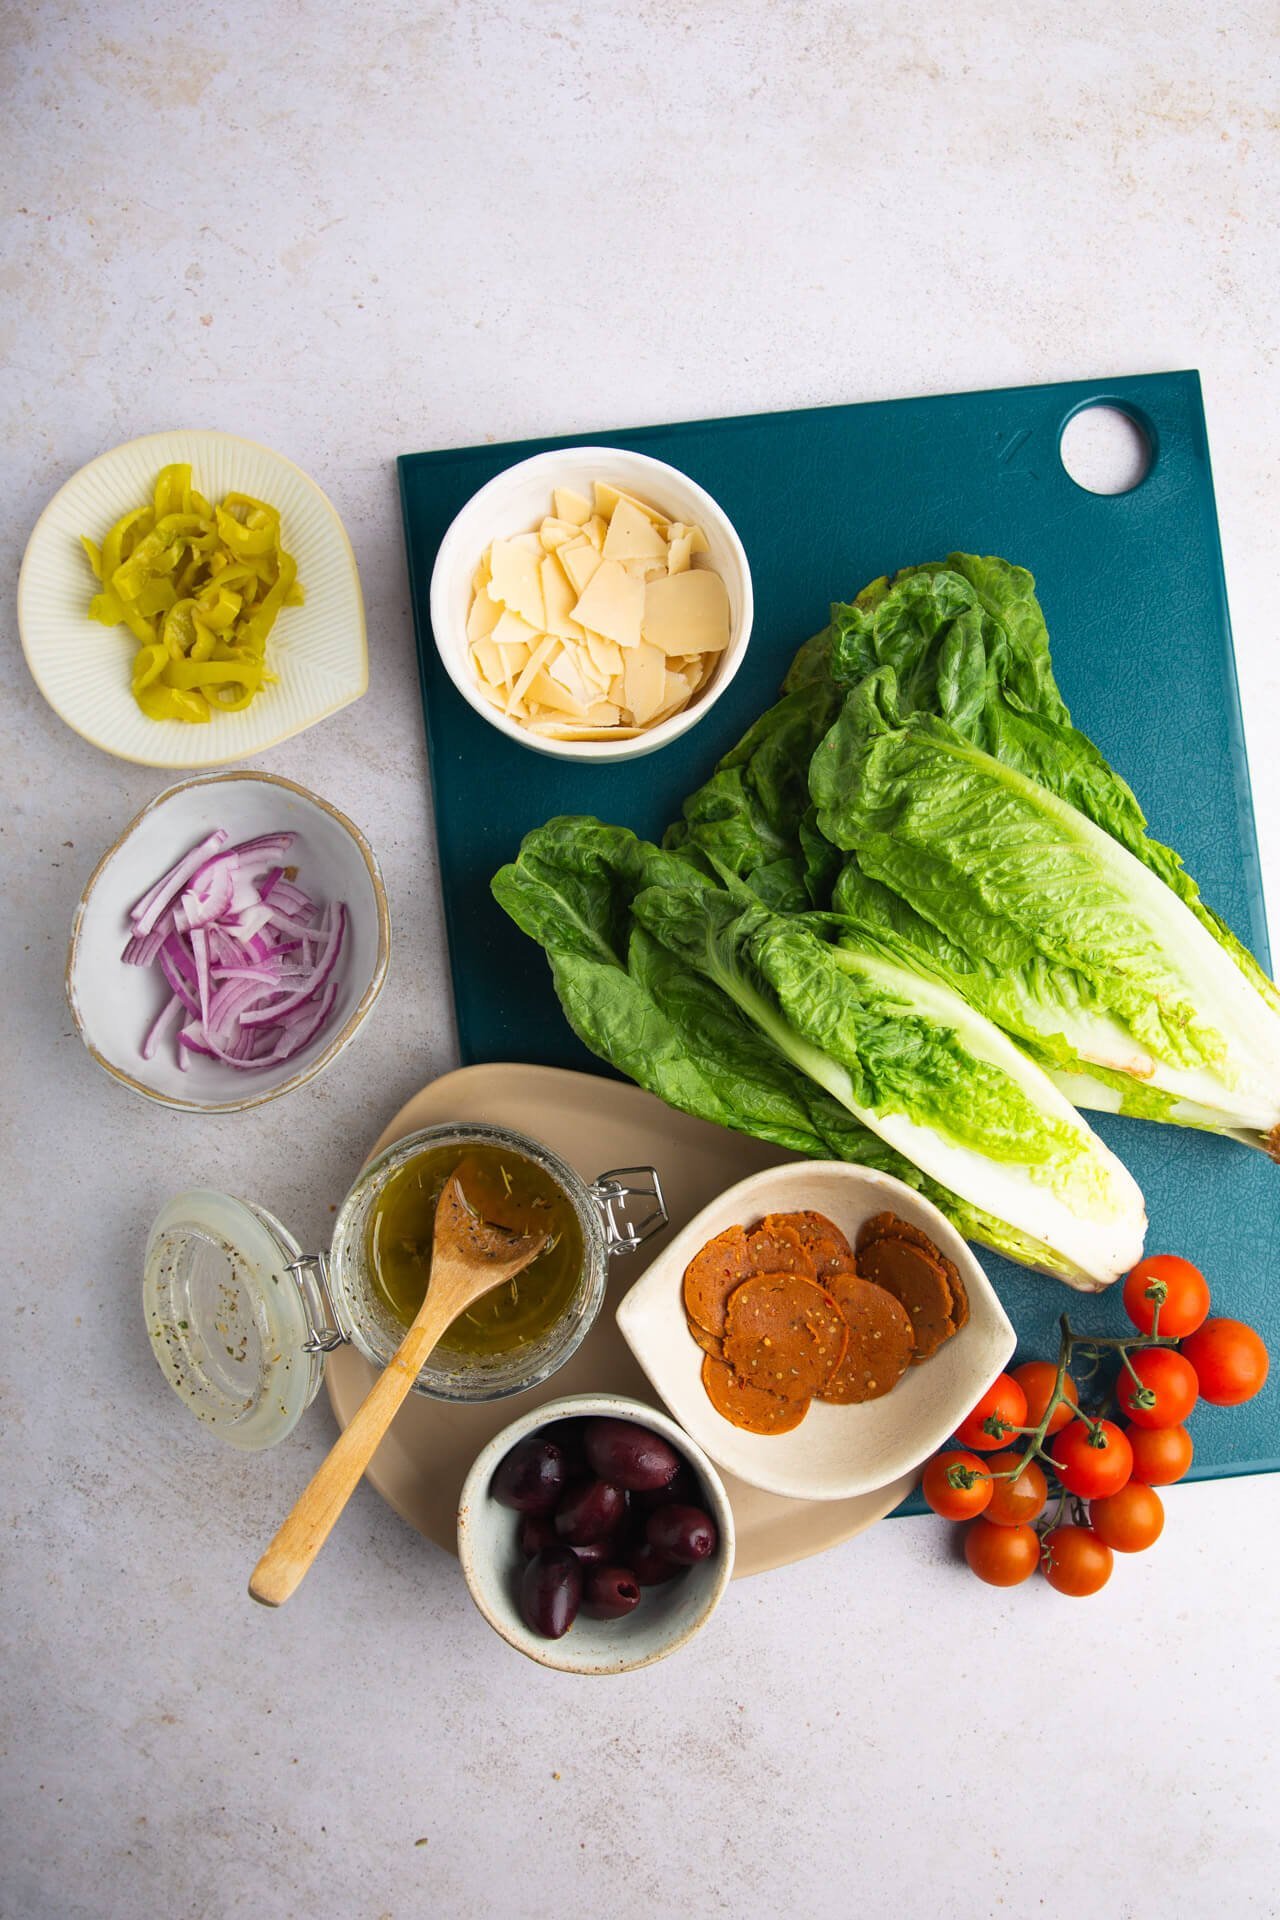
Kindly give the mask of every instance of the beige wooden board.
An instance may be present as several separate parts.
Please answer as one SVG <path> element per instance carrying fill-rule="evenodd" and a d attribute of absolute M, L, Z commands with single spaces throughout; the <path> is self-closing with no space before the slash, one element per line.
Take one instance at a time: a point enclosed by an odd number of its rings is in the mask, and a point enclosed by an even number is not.
<path fill-rule="evenodd" d="M 666 1239 L 723 1189 L 748 1175 L 796 1156 L 676 1112 L 637 1088 L 611 1079 L 524 1064 L 499 1063 L 467 1067 L 444 1076 L 420 1092 L 397 1114 L 372 1149 L 371 1155 L 412 1130 L 449 1122 L 498 1124 L 528 1134 L 561 1155 L 588 1181 L 613 1168 L 652 1164 L 659 1170 L 671 1224 L 636 1253 L 611 1261 L 608 1291 L 594 1326 L 573 1358 L 539 1389 L 484 1404 L 462 1405 L 411 1395 L 372 1460 L 366 1478 L 398 1514 L 425 1536 L 456 1554 L 456 1509 L 463 1478 L 482 1446 L 517 1415 L 544 1402 L 577 1392 L 619 1392 L 653 1405 L 662 1404 L 617 1330 L 613 1314 L 625 1293 Z M 841 1501 L 808 1502 L 786 1499 L 754 1489 L 725 1473 L 737 1529 L 736 1577 L 759 1573 L 828 1549 L 866 1529 L 893 1509 L 914 1484 L 910 1474 L 871 1494 Z M 335 1417 L 344 1428 L 375 1378 L 375 1370 L 349 1345 L 328 1356 L 325 1377 Z"/>

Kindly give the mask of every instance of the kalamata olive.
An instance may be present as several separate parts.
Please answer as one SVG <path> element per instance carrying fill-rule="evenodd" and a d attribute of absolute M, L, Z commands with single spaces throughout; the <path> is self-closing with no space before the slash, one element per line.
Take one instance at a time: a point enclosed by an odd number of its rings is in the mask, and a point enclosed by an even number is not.
<path fill-rule="evenodd" d="M 674 1449 L 658 1435 L 632 1422 L 607 1418 L 594 1418 L 586 1422 L 585 1445 L 588 1460 L 593 1471 L 602 1478 L 618 1486 L 635 1491 L 653 1490 L 667 1484 L 676 1474 L 681 1461 Z"/>
<path fill-rule="evenodd" d="M 528 1558 L 560 1544 L 551 1515 L 527 1514 L 521 1517 L 517 1536 L 520 1553 Z"/>
<path fill-rule="evenodd" d="M 636 1492 L 632 1497 L 633 1503 L 645 1513 L 659 1506 L 674 1502 L 695 1506 L 701 1498 L 701 1487 L 697 1476 L 689 1465 L 682 1461 L 676 1474 L 669 1483 L 655 1489 Z"/>
<path fill-rule="evenodd" d="M 682 1565 L 693 1565 L 707 1558 L 715 1551 L 718 1535 L 715 1524 L 708 1514 L 698 1507 L 673 1504 L 658 1508 L 649 1515 L 646 1532 L 648 1545 Z"/>
<path fill-rule="evenodd" d="M 624 1493 L 615 1485 L 599 1479 L 576 1483 L 564 1494 L 556 1511 L 555 1525 L 559 1537 L 571 1547 L 605 1539 L 618 1529 L 626 1510 Z"/>
<path fill-rule="evenodd" d="M 571 1545 L 571 1549 L 586 1569 L 606 1562 L 616 1558 L 618 1553 L 616 1538 Z M 556 1544 L 561 1544 L 557 1537 Z"/>
<path fill-rule="evenodd" d="M 601 1620 L 611 1620 L 623 1617 L 634 1609 L 640 1599 L 640 1584 L 633 1571 L 625 1567 L 609 1564 L 591 1568 L 587 1573 L 582 1602 L 582 1612 L 589 1617 Z"/>
<path fill-rule="evenodd" d="M 523 1513 L 547 1513 L 554 1509 L 564 1489 L 566 1478 L 563 1455 L 559 1447 L 535 1433 L 518 1442 L 506 1455 L 495 1472 L 491 1490 L 494 1499 L 503 1505 Z"/>
<path fill-rule="evenodd" d="M 584 1443 L 587 1421 L 579 1416 L 555 1421 L 540 1430 L 541 1436 L 559 1447 L 565 1462 L 566 1481 L 589 1476 L 594 1472 L 588 1463 Z"/>
<path fill-rule="evenodd" d="M 572 1626 L 580 1606 L 583 1587 L 583 1568 L 576 1555 L 567 1548 L 553 1547 L 538 1554 L 528 1562 L 523 1572 L 520 1589 L 521 1612 L 530 1629 L 545 1638 L 558 1639 Z"/>
<path fill-rule="evenodd" d="M 686 1570 L 665 1554 L 660 1553 L 645 1542 L 641 1542 L 628 1549 L 624 1557 L 627 1565 L 635 1575 L 641 1587 L 664 1584 Z"/>

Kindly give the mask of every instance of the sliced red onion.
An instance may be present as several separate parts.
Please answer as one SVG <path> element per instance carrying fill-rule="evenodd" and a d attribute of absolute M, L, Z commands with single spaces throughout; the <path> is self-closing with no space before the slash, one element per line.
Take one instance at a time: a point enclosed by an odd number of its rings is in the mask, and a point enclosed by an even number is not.
<path fill-rule="evenodd" d="M 338 991 L 336 969 L 349 932 L 349 916 L 342 902 L 320 909 L 281 863 L 295 839 L 291 833 L 270 834 L 229 848 L 227 831 L 218 828 L 164 875 L 130 911 L 132 931 L 122 956 L 129 965 L 157 965 L 170 994 L 142 1042 L 143 1058 L 152 1057 L 161 1038 L 176 1025 L 175 1058 L 185 1072 L 190 1054 L 215 1059 L 241 1071 L 263 1068 L 291 1060 L 319 1034 L 335 1007 Z"/>

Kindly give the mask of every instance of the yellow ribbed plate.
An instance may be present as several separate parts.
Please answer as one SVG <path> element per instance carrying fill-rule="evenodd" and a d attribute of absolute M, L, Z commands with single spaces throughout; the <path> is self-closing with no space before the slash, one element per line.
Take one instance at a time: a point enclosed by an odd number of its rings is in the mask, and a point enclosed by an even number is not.
<path fill-rule="evenodd" d="M 296 734 L 359 697 L 367 687 L 367 652 L 364 609 L 355 559 L 338 514 L 320 488 L 293 463 L 267 448 L 224 432 L 191 429 L 162 432 L 133 440 L 94 459 L 70 479 L 46 506 L 28 542 L 17 587 L 19 626 L 28 665 L 44 697 L 67 724 L 103 751 L 140 764 L 193 770 L 242 760 Z M 214 714 L 207 726 L 151 720 L 140 711 L 130 692 L 130 671 L 137 644 L 126 628 L 108 629 L 88 619 L 88 604 L 97 587 L 79 542 L 83 533 L 100 542 L 117 517 L 149 500 L 158 471 L 174 461 L 190 463 L 195 486 L 216 503 L 234 489 L 263 499 L 280 510 L 283 546 L 296 558 L 306 604 L 281 611 L 268 642 L 268 662 L 280 683 L 263 689 L 244 711 Z"/>

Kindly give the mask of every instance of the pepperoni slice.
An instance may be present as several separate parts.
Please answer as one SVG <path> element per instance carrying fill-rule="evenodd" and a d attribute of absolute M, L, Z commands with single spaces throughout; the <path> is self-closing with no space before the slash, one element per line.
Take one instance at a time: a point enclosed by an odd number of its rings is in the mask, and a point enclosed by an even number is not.
<path fill-rule="evenodd" d="M 705 1353 L 719 1360 L 723 1360 L 723 1342 L 720 1337 L 707 1331 L 686 1313 L 688 1330 L 692 1338 Z"/>
<path fill-rule="evenodd" d="M 892 1390 L 912 1361 L 915 1343 L 912 1325 L 906 1310 L 890 1292 L 850 1270 L 829 1276 L 825 1284 L 842 1313 L 849 1330 L 848 1346 L 840 1363 L 819 1398 L 841 1404 L 862 1403 L 882 1396 Z"/>
<path fill-rule="evenodd" d="M 772 1228 L 766 1222 L 752 1231 L 746 1239 L 750 1261 L 748 1275 L 791 1273 L 812 1281 L 817 1279 L 817 1264 L 793 1227 L 782 1225 Z"/>
<path fill-rule="evenodd" d="M 859 1251 L 858 1264 L 861 1274 L 893 1295 L 907 1311 L 913 1331 L 915 1349 L 914 1360 L 917 1364 L 929 1358 L 957 1330 L 952 1311 L 952 1292 L 946 1274 L 938 1258 L 912 1242 L 896 1237 L 883 1237 Z"/>
<path fill-rule="evenodd" d="M 718 1338 L 724 1331 L 726 1301 L 735 1287 L 757 1270 L 749 1253 L 747 1234 L 741 1226 L 734 1226 L 719 1234 L 700 1249 L 685 1270 L 683 1285 L 684 1302 L 687 1316 Z"/>
<path fill-rule="evenodd" d="M 896 1238 L 917 1247 L 937 1262 L 945 1274 L 950 1295 L 950 1317 L 954 1331 L 959 1331 L 969 1319 L 969 1303 L 966 1288 L 957 1267 L 937 1246 L 923 1230 L 888 1211 L 874 1216 L 863 1225 L 858 1234 L 858 1251 L 863 1252 L 878 1239 Z"/>
<path fill-rule="evenodd" d="M 759 1275 L 743 1282 L 730 1297 L 726 1316 L 725 1360 L 741 1380 L 787 1399 L 809 1399 L 824 1387 L 843 1359 L 849 1333 L 839 1309 L 829 1293 L 815 1283 L 785 1272 Z"/>
<path fill-rule="evenodd" d="M 702 1362 L 702 1382 L 712 1405 L 731 1424 L 743 1430 L 766 1435 L 780 1434 L 794 1429 L 804 1418 L 811 1402 L 806 1399 L 785 1399 L 740 1380 L 726 1363 L 708 1354 Z"/>
<path fill-rule="evenodd" d="M 848 1271 L 854 1267 L 853 1248 L 840 1228 L 824 1214 L 813 1210 L 765 1215 L 761 1228 L 769 1233 L 784 1227 L 795 1233 L 810 1256 L 819 1279 L 824 1279 L 827 1272 Z"/>

